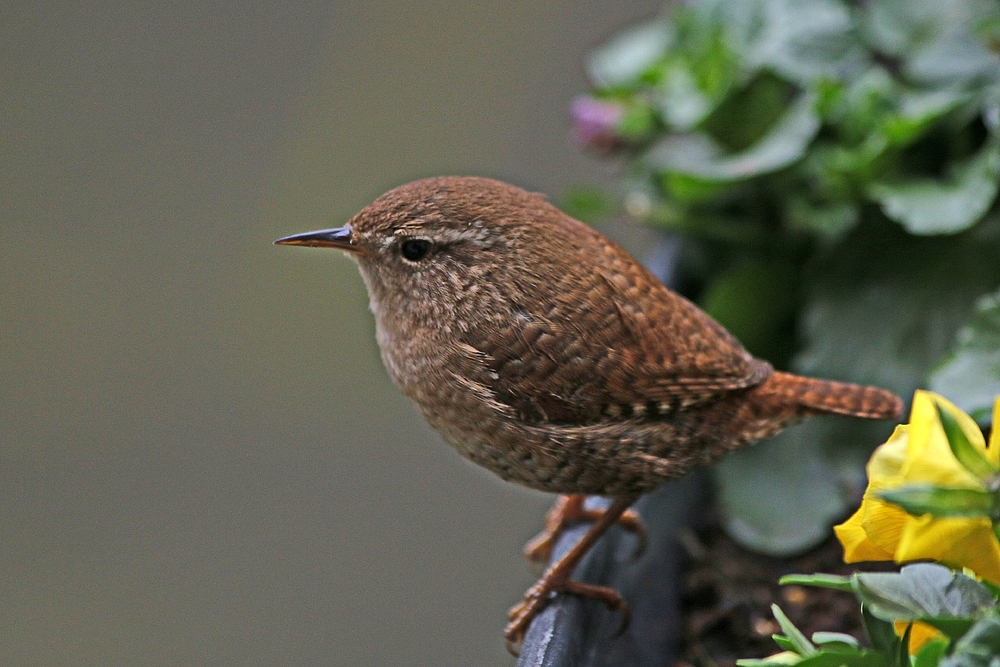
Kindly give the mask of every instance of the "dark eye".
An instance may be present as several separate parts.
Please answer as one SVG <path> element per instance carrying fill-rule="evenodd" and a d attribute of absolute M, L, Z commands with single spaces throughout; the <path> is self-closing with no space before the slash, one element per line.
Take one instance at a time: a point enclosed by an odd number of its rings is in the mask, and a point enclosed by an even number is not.
<path fill-rule="evenodd" d="M 410 239 L 402 242 L 400 249 L 402 256 L 407 260 L 415 262 L 420 260 L 427 256 L 431 248 L 431 241 L 424 239 Z"/>

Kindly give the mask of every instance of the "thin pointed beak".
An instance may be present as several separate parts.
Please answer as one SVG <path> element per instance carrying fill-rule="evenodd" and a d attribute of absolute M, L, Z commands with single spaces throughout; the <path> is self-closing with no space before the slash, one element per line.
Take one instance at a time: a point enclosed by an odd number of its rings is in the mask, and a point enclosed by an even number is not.
<path fill-rule="evenodd" d="M 351 252 L 357 252 L 361 249 L 352 241 L 352 227 L 348 225 L 338 228 L 314 231 L 292 235 L 275 240 L 273 244 L 313 247 L 321 247 L 334 248 Z"/>

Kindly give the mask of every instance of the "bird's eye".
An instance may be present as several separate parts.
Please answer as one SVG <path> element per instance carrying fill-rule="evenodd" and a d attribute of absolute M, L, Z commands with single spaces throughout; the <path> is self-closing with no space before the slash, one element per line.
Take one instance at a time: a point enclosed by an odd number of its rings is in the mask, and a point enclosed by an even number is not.
<path fill-rule="evenodd" d="M 431 241 L 424 239 L 409 239 L 402 242 L 400 247 L 400 251 L 403 257 L 408 260 L 414 262 L 421 260 L 427 256 L 431 248 Z"/>

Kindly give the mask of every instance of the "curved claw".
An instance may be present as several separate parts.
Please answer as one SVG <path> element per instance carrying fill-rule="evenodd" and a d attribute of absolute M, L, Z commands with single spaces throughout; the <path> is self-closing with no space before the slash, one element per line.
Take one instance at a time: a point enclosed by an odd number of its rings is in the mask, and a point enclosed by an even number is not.
<path fill-rule="evenodd" d="M 524 554 L 532 568 L 541 569 L 550 561 L 553 550 L 560 534 L 570 524 L 581 521 L 595 521 L 605 514 L 603 510 L 588 509 L 584 507 L 586 496 L 581 494 L 560 495 L 547 514 L 543 530 L 525 545 Z M 628 509 L 618 518 L 617 523 L 624 529 L 634 534 L 638 542 L 632 557 L 633 561 L 637 560 L 644 552 L 648 544 L 648 536 L 640 515 L 634 510 Z"/>
<path fill-rule="evenodd" d="M 562 591 L 580 596 L 597 599 L 604 603 L 611 612 L 618 612 L 621 616 L 620 625 L 612 637 L 619 637 L 626 631 L 631 621 L 631 614 L 628 606 L 619 592 L 613 588 L 569 580 Z"/>
<path fill-rule="evenodd" d="M 504 630 L 504 637 L 508 651 L 517 656 L 531 622 L 550 602 L 552 593 L 562 589 L 562 584 L 551 580 L 548 581 L 543 577 L 526 592 L 522 600 L 508 611 L 508 623 Z"/>
<path fill-rule="evenodd" d="M 543 530 L 526 544 L 523 552 L 530 565 L 533 569 L 540 569 L 549 563 L 558 537 L 568 524 L 578 519 L 584 510 L 583 506 L 586 496 L 581 494 L 559 496 L 546 515 Z"/>
<path fill-rule="evenodd" d="M 596 599 L 604 603 L 610 611 L 621 614 L 621 620 L 613 638 L 623 634 L 630 624 L 631 616 L 628 606 L 619 592 L 613 588 L 572 580 L 546 582 L 543 578 L 527 591 L 522 601 L 510 609 L 508 613 L 509 622 L 504 631 L 505 642 L 509 652 L 517 657 L 531 621 L 551 603 L 554 593 L 566 593 L 588 598 Z"/>
<path fill-rule="evenodd" d="M 537 535 L 528 542 L 523 549 L 523 553 L 532 571 L 538 573 L 551 559 L 557 537 L 559 532 L 551 532 L 546 529 Z"/>
<path fill-rule="evenodd" d="M 523 638 L 515 643 L 510 639 L 505 637 L 505 645 L 508 651 L 512 656 L 517 657 L 520 655 L 520 651 L 523 644 Z"/>
<path fill-rule="evenodd" d="M 631 612 L 627 604 L 623 601 L 621 606 L 617 610 L 621 616 L 619 626 L 611 638 L 617 638 L 622 636 L 626 631 L 630 625 L 631 621 Z"/>

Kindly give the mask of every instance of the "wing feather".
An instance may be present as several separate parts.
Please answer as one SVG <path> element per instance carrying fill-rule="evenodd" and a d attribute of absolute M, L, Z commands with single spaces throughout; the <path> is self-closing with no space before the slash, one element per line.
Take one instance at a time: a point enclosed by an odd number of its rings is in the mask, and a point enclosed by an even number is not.
<path fill-rule="evenodd" d="M 488 384 L 496 401 L 510 406 L 523 420 L 569 423 L 591 423 L 616 410 L 613 406 L 686 405 L 762 383 L 774 372 L 769 363 L 753 358 L 732 335 L 688 300 L 672 292 L 609 240 L 599 237 L 603 249 L 597 265 L 581 266 L 547 285 L 536 281 L 512 297 L 509 317 L 492 319 L 489 326 L 468 332 L 463 342 L 478 353 L 466 356 L 482 363 L 482 383 Z"/>

